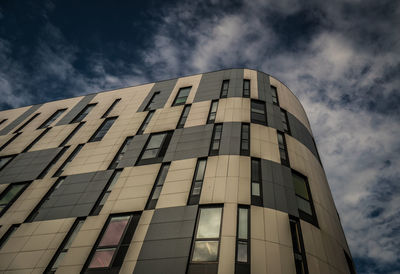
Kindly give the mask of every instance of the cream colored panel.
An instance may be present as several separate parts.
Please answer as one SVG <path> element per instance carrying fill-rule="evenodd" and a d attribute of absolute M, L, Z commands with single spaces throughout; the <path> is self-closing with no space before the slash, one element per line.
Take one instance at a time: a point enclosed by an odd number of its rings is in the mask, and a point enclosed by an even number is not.
<path fill-rule="evenodd" d="M 55 127 L 48 131 L 48 133 L 44 135 L 41 139 L 30 151 L 39 150 L 43 150 L 45 149 L 58 147 L 63 141 L 72 131 L 76 126 L 76 124 L 67 124 L 69 125 L 64 125 Z"/>
<path fill-rule="evenodd" d="M 230 274 L 235 272 L 235 252 L 236 238 L 234 237 L 229 237 L 221 236 L 219 259 L 218 270 L 218 274 Z"/>
<path fill-rule="evenodd" d="M 246 98 L 239 98 L 236 97 L 232 98 L 219 99 L 219 103 L 216 118 L 216 123 L 225 122 L 250 122 L 250 99 Z"/>
<path fill-rule="evenodd" d="M 24 132 L 20 135 L 10 144 L 0 152 L 0 155 L 8 155 L 21 153 L 36 137 L 38 137 L 43 130 L 42 129 L 40 130 L 30 131 L 26 131 Z M 15 134 L 9 134 L 4 136 L 3 136 L 1 144 L 2 143 L 3 144 L 9 140 Z"/>
<path fill-rule="evenodd" d="M 267 273 L 286 273 L 281 270 L 281 266 L 280 245 L 272 242 L 265 242 L 266 249 L 266 253 Z"/>
<path fill-rule="evenodd" d="M 31 106 L 25 106 L 27 107 L 23 107 L 19 108 L 0 111 L 0 121 L 4 120 L 2 119 L 8 119 L 0 125 L 0 131 L 12 122 L 22 114 L 28 110 Z M 16 129 L 18 127 L 17 125 Z"/>
<path fill-rule="evenodd" d="M 168 107 L 172 106 L 173 102 L 175 99 L 177 95 L 180 88 L 188 87 L 191 86 L 191 88 L 190 92 L 186 101 L 186 105 L 192 103 L 198 88 L 202 75 L 203 74 L 197 74 L 199 75 L 195 75 L 186 77 L 178 78 L 174 88 L 171 93 L 165 105 L 167 107 Z"/>
<path fill-rule="evenodd" d="M 258 85 L 257 76 L 257 72 L 256 70 L 244 69 L 244 79 L 250 79 L 250 97 L 253 99 L 258 99 Z"/>
<path fill-rule="evenodd" d="M 256 124 L 250 124 L 250 153 L 252 157 L 256 157 L 280 163 L 279 146 L 278 148 L 277 134 L 275 129 Z"/>
<path fill-rule="evenodd" d="M 160 132 L 170 130 L 174 130 L 176 127 L 184 106 L 182 105 L 183 106 L 179 106 L 170 108 L 160 109 L 156 110 L 151 119 L 144 132 L 145 133 Z"/>
<path fill-rule="evenodd" d="M 185 125 L 185 127 L 189 127 L 201 125 L 205 125 L 207 121 L 208 115 L 210 109 L 211 101 L 201 101 L 203 102 L 193 103 L 192 105 L 188 116 Z"/>
<path fill-rule="evenodd" d="M 265 241 L 251 238 L 250 248 L 251 250 L 251 273 L 254 274 L 261 274 L 274 273 L 272 272 L 267 272 L 267 264 L 269 263 L 266 252 L 266 246 Z"/>

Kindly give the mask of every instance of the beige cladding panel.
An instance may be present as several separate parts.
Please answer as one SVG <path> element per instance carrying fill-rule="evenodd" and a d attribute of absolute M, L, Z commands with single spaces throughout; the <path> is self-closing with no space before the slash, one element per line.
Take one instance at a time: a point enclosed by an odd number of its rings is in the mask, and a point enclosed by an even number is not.
<path fill-rule="evenodd" d="M 160 132 L 164 131 L 173 130 L 176 128 L 177 124 L 182 112 L 183 108 L 183 106 L 178 106 L 174 107 L 156 110 L 151 119 L 144 132 L 145 133 Z"/>
<path fill-rule="evenodd" d="M 250 124 L 250 156 L 260 158 L 280 163 L 279 146 L 278 148 L 277 134 L 276 129 L 271 128 L 256 124 Z"/>
<path fill-rule="evenodd" d="M 216 123 L 225 122 L 250 122 L 250 99 L 244 98 L 238 98 L 227 98 L 219 100 L 218 108 L 216 118 Z"/>
<path fill-rule="evenodd" d="M 44 129 L 39 129 L 41 130 L 35 130 L 34 132 L 30 131 L 26 131 L 24 132 L 13 141 L 11 145 L 9 145 L 3 149 L 0 153 L 0 156 L 7 155 L 17 154 L 22 152 L 34 139 L 40 135 L 43 130 Z M 7 134 L 9 135 L 2 136 L 4 141 L 4 142 L 1 143 L 3 144 L 9 140 L 15 134 Z"/>
<path fill-rule="evenodd" d="M 257 72 L 256 70 L 244 69 L 244 79 L 249 79 L 250 81 L 250 97 L 253 99 L 258 99 L 258 85 L 257 76 Z"/>
<path fill-rule="evenodd" d="M 211 102 L 212 101 L 204 101 L 200 102 L 191 104 L 191 108 L 185 124 L 185 127 L 190 127 L 194 126 L 205 125 L 206 124 L 210 108 Z"/>
<path fill-rule="evenodd" d="M 202 77 L 202 73 L 197 75 L 190 76 L 179 78 L 178 78 L 174 88 L 171 93 L 165 105 L 167 107 L 165 108 L 171 107 L 178 93 L 180 88 L 188 87 L 192 87 L 186 101 L 186 104 L 190 104 L 192 103 L 198 88 L 200 81 Z"/>
<path fill-rule="evenodd" d="M 7 126 L 16 119 L 22 114 L 30 108 L 32 106 L 25 106 L 27 107 L 23 107 L 14 109 L 4 110 L 0 112 L 0 121 L 4 120 L 2 119 L 8 119 L 0 125 L 0 130 L 1 130 Z"/>

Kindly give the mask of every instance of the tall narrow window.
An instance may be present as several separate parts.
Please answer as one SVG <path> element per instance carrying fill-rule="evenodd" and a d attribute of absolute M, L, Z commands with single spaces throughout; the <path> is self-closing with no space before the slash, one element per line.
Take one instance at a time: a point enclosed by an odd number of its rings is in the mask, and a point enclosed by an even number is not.
<path fill-rule="evenodd" d="M 355 268 L 353 262 L 351 258 L 347 252 L 343 250 L 344 252 L 345 257 L 348 267 L 350 274 L 356 274 Z"/>
<path fill-rule="evenodd" d="M 24 128 L 37 117 L 41 114 L 39 113 L 37 113 L 35 114 L 23 124 L 18 128 L 14 131 L 14 133 L 18 133 L 19 132 Z"/>
<path fill-rule="evenodd" d="M 119 98 L 115 100 L 107 110 L 102 116 L 101 118 L 107 118 L 109 114 L 114 108 L 121 100 L 120 98 Z"/>
<path fill-rule="evenodd" d="M 64 162 L 58 169 L 53 176 L 53 177 L 57 177 L 61 175 L 63 172 L 65 168 L 76 156 L 80 151 L 83 148 L 84 144 L 79 144 L 72 152 Z"/>
<path fill-rule="evenodd" d="M 192 247 L 191 258 L 188 269 L 188 273 L 217 273 L 218 269 L 219 247 L 220 243 L 221 227 L 222 214 L 223 208 L 221 207 L 200 207 L 197 219 L 197 224 Z"/>
<path fill-rule="evenodd" d="M 85 220 L 86 219 L 81 217 L 76 219 L 71 228 L 64 239 L 56 253 L 51 260 L 44 273 L 48 274 L 52 274 L 56 272 L 60 264 L 63 260 L 69 249 L 72 243 L 76 237 Z"/>
<path fill-rule="evenodd" d="M 37 178 L 37 179 L 41 179 L 45 177 L 46 176 L 48 172 L 62 156 L 69 148 L 70 147 L 63 147 L 61 150 L 55 157 L 48 165 L 40 174 Z"/>
<path fill-rule="evenodd" d="M 52 128 L 47 128 L 43 130 L 39 135 L 39 136 L 34 139 L 23 151 L 23 152 L 27 152 L 28 151 L 38 142 L 39 142 L 42 137 L 48 133 L 48 131 Z"/>
<path fill-rule="evenodd" d="M 126 151 L 128 146 L 131 142 L 133 138 L 132 136 L 128 137 L 127 137 L 117 153 L 113 160 L 108 168 L 109 169 L 114 169 L 116 168 L 123 157 Z"/>
<path fill-rule="evenodd" d="M 221 88 L 220 98 L 227 98 L 228 94 L 229 86 L 229 80 L 223 80 Z"/>
<path fill-rule="evenodd" d="M 1 238 L 0 241 L 0 249 L 2 248 L 9 239 L 13 233 L 17 230 L 20 225 L 21 224 L 14 224 L 10 226 L 10 227 Z"/>
<path fill-rule="evenodd" d="M 299 213 L 300 218 L 317 226 L 318 224 L 312 200 L 308 182 L 307 178 L 299 173 L 292 171 L 293 184 L 294 186 Z"/>
<path fill-rule="evenodd" d="M 250 228 L 250 220 L 249 207 L 247 206 L 239 205 L 238 208 L 237 230 L 236 245 L 236 257 L 235 274 L 246 274 L 250 273 L 250 239 L 249 235 L 250 231 L 249 226 Z"/>
<path fill-rule="evenodd" d="M 294 255 L 296 272 L 298 274 L 307 274 L 308 270 L 306 258 L 306 254 L 305 250 L 302 236 L 300 223 L 299 219 L 294 217 L 290 216 L 289 223 L 290 221 L 290 228 L 292 239 L 292 243 Z"/>
<path fill-rule="evenodd" d="M 159 171 L 154 185 L 145 208 L 148 210 L 153 209 L 155 208 L 161 192 L 164 183 L 170 166 L 170 163 L 164 163 L 166 164 L 162 164 Z"/>
<path fill-rule="evenodd" d="M 283 165 L 290 166 L 289 161 L 287 149 L 286 142 L 285 138 L 284 133 L 278 131 L 277 134 L 278 139 L 278 143 L 280 155 L 281 162 Z"/>
<path fill-rule="evenodd" d="M 262 184 L 261 167 L 261 160 L 252 158 L 251 161 L 251 204 L 254 205 L 259 206 L 263 206 Z"/>
<path fill-rule="evenodd" d="M 13 158 L 14 160 L 15 155 L 8 155 L 10 156 L 6 156 L 0 157 L 0 171 L 4 168 L 10 163 Z"/>
<path fill-rule="evenodd" d="M 290 129 L 289 125 L 288 118 L 286 110 L 281 109 L 281 119 L 283 127 L 283 131 L 288 134 L 290 134 Z"/>
<path fill-rule="evenodd" d="M 8 185 L 6 189 L 0 194 L 0 218 L 7 210 L 18 198 L 28 186 L 30 182 L 24 182 L 22 183 L 16 183 Z"/>
<path fill-rule="evenodd" d="M 191 87 L 183 87 L 185 88 L 180 88 L 176 97 L 172 105 L 172 106 L 183 105 L 187 102 L 186 101 L 191 89 Z"/>
<path fill-rule="evenodd" d="M 218 108 L 218 100 L 213 100 L 211 103 L 209 114 L 207 120 L 207 124 L 211 124 L 215 122 L 217 110 Z"/>
<path fill-rule="evenodd" d="M 52 115 L 41 125 L 40 125 L 38 129 L 45 128 L 49 127 L 62 113 L 66 111 L 66 109 L 60 109 L 58 110 Z"/>
<path fill-rule="evenodd" d="M 5 118 L 0 121 L 0 125 L 1 125 L 9 119 Z"/>
<path fill-rule="evenodd" d="M 194 205 L 199 203 L 204 177 L 206 167 L 207 159 L 208 158 L 199 158 L 197 162 L 194 175 L 190 192 L 188 200 L 188 205 Z"/>
<path fill-rule="evenodd" d="M 89 113 L 96 105 L 97 104 L 90 104 L 86 106 L 85 107 L 79 114 L 78 112 L 78 115 L 70 122 L 72 123 L 81 122 Z"/>
<path fill-rule="evenodd" d="M 79 130 L 85 123 L 86 122 L 80 122 L 72 131 L 63 141 L 60 145 L 59 147 L 65 146 Z"/>
<path fill-rule="evenodd" d="M 172 136 L 172 132 L 161 132 L 163 133 L 159 133 L 151 134 L 141 154 L 137 163 L 137 165 L 156 163 L 161 162 L 164 156 L 169 144 L 170 140 Z"/>
<path fill-rule="evenodd" d="M 117 118 L 118 117 L 113 117 L 109 118 L 106 118 L 99 128 L 97 130 L 94 135 L 90 138 L 89 142 L 96 142 L 102 140 L 102 139 L 106 134 L 113 124 Z"/>
<path fill-rule="evenodd" d="M 266 112 L 265 107 L 265 103 L 261 101 L 252 100 L 251 103 L 251 122 L 263 125 L 267 125 Z"/>
<path fill-rule="evenodd" d="M 83 271 L 89 270 L 100 270 L 109 271 L 106 273 L 118 273 L 123 262 L 140 217 L 140 213 L 135 213 L 131 214 L 124 214 L 112 215 L 109 217 L 84 266 Z"/>
<path fill-rule="evenodd" d="M 177 125 L 177 129 L 179 128 L 183 128 L 187 119 L 189 113 L 191 108 L 191 105 L 186 105 L 183 110 Z"/>
<path fill-rule="evenodd" d="M 222 133 L 223 124 L 215 124 L 212 136 L 210 150 L 209 155 L 211 156 L 218 155 L 221 141 Z"/>
<path fill-rule="evenodd" d="M 146 116 L 143 122 L 137 132 L 136 135 L 140 135 L 144 133 L 144 131 L 150 122 L 151 119 L 155 111 L 153 110 L 154 111 L 149 111 Z"/>
<path fill-rule="evenodd" d="M 276 87 L 271 85 L 270 87 L 272 95 L 272 101 L 274 105 L 278 105 L 279 107 L 279 102 L 277 89 Z"/>
<path fill-rule="evenodd" d="M 118 180 L 122 171 L 122 169 L 116 169 L 110 178 L 102 193 L 97 201 L 95 205 L 91 211 L 90 215 L 98 215 L 103 207 L 114 186 Z"/>
<path fill-rule="evenodd" d="M 155 102 L 156 97 L 161 93 L 158 90 L 156 93 L 155 91 L 151 98 L 144 110 L 145 111 L 147 111 L 152 110 L 156 108 L 155 103 L 156 105 L 156 100 Z"/>
<path fill-rule="evenodd" d="M 243 82 L 243 97 L 248 98 L 250 97 L 250 80 L 246 79 L 244 79 Z"/>
<path fill-rule="evenodd" d="M 1 151 L 5 148 L 17 138 L 21 133 L 22 132 L 17 132 L 19 133 L 14 134 L 11 138 L 0 147 L 0 151 Z"/>
<path fill-rule="evenodd" d="M 250 154 L 250 125 L 247 123 L 242 123 L 241 126 L 241 139 L 240 154 L 245 156 L 249 156 Z"/>

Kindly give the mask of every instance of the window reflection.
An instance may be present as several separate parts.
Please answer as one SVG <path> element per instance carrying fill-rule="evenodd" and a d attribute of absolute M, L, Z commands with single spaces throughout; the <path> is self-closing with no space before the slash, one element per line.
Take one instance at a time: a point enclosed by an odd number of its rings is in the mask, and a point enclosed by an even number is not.
<path fill-rule="evenodd" d="M 199 221 L 199 225 L 197 233 L 196 238 L 215 238 L 219 237 L 222 208 L 204 208 L 202 209 L 201 209 Z"/>

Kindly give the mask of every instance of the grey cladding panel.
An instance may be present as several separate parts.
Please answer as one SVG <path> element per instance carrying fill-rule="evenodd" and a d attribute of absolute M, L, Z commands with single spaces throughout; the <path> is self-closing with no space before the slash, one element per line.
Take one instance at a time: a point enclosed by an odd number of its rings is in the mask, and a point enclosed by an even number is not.
<path fill-rule="evenodd" d="M 18 154 L 0 173 L 0 184 L 6 184 L 16 182 L 28 181 L 35 180 L 40 174 L 60 151 L 63 148 L 50 148 L 52 149 L 41 150 Z"/>
<path fill-rule="evenodd" d="M 38 109 L 43 105 L 41 104 L 37 104 L 39 105 L 34 105 L 32 106 L 27 110 L 23 113 L 17 118 L 5 127 L 0 131 L 0 135 L 5 135 L 11 132 L 12 130 L 26 119 Z"/>
<path fill-rule="evenodd" d="M 229 70 L 230 74 L 230 75 L 226 78 L 230 80 L 229 84 L 228 97 L 242 97 L 243 93 L 243 80 L 244 70 L 242 69 L 231 69 L 233 70 Z"/>
<path fill-rule="evenodd" d="M 137 135 L 133 138 L 131 143 L 129 144 L 125 153 L 118 165 L 117 168 L 122 168 L 130 166 L 134 166 L 141 152 L 144 147 L 147 140 L 149 136 L 149 134 L 146 134 L 142 135 Z"/>
<path fill-rule="evenodd" d="M 221 155 L 240 155 L 240 149 L 241 127 L 241 123 L 237 122 L 233 122 L 231 123 L 224 123 L 223 126 L 221 141 L 219 153 Z"/>
<path fill-rule="evenodd" d="M 177 274 L 181 273 L 183 274 L 186 272 L 186 268 L 188 257 L 184 257 L 180 258 L 173 258 L 153 260 L 145 260 L 137 261 L 133 274 L 146 274 L 167 273 L 172 273 Z"/>
<path fill-rule="evenodd" d="M 138 110 L 138 112 L 140 112 L 144 111 L 144 110 L 151 99 L 155 92 L 160 92 L 160 94 L 156 96 L 154 102 L 153 106 L 155 106 L 151 109 L 156 109 L 163 108 L 169 97 L 176 84 L 177 80 L 178 79 L 171 79 L 173 80 L 169 80 L 160 82 L 156 82 L 145 99 L 141 105 Z"/>
<path fill-rule="evenodd" d="M 271 103 L 272 103 L 272 97 L 270 89 L 270 85 L 269 76 L 266 74 L 258 71 L 257 73 L 258 93 L 258 99 L 264 101 Z"/>
<path fill-rule="evenodd" d="M 266 103 L 267 112 L 268 126 L 271 127 L 275 128 L 280 131 L 283 131 L 283 125 L 281 117 L 280 108 L 280 107 L 275 105 L 271 103 Z"/>
<path fill-rule="evenodd" d="M 82 98 L 66 115 L 62 118 L 60 120 L 56 125 L 56 126 L 69 124 L 85 107 L 86 105 L 90 103 L 90 101 L 98 94 L 89 94 Z"/>

